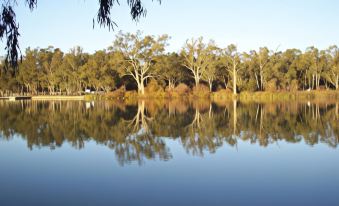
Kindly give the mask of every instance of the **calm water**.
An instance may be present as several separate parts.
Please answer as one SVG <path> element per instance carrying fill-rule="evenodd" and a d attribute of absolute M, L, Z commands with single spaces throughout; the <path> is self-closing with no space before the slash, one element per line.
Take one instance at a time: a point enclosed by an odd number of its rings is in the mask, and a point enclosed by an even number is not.
<path fill-rule="evenodd" d="M 268 104 L 246 104 L 235 102 L 220 104 L 205 102 L 157 102 L 141 101 L 135 104 L 125 104 L 114 102 L 70 102 L 64 101 L 36 102 L 32 101 L 16 102 L 0 101 L 0 205 L 173 205 L 339 205 L 339 152 L 338 148 L 339 132 L 339 103 L 328 104 L 311 102 Z"/>

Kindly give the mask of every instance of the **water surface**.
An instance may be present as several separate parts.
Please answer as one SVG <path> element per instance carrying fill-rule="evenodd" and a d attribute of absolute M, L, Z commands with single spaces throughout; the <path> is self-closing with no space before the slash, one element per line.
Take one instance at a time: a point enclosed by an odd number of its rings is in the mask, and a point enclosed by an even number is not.
<path fill-rule="evenodd" d="M 53 101 L 20 101 L 16 102 L 0 101 L 0 205 L 7 205 L 191 205 L 339 205 L 339 153 L 337 148 L 339 137 L 339 103 L 304 102 L 270 103 L 266 104 L 231 102 L 217 104 L 204 101 L 185 102 L 173 101 L 166 102 L 143 101 L 133 104 L 113 102 Z"/>

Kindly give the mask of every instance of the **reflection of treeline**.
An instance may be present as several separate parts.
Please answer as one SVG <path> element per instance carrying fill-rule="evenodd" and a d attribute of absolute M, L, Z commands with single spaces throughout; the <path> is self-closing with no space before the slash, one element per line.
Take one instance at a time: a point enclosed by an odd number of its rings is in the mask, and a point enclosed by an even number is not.
<path fill-rule="evenodd" d="M 310 145 L 322 143 L 335 148 L 338 144 L 339 125 L 337 123 L 339 119 L 338 104 L 304 104 L 300 103 L 262 104 L 244 104 L 235 101 L 219 105 L 205 101 L 186 102 L 172 101 L 140 101 L 135 105 L 126 105 L 122 103 L 106 102 L 78 102 L 54 101 L 44 102 L 30 101 L 12 102 L 0 101 L 0 129 L 2 138 L 9 139 L 15 135 L 19 135 L 26 140 L 29 148 L 47 146 L 53 149 L 67 142 L 78 148 L 84 147 L 86 141 L 93 140 L 98 143 L 103 144 L 114 150 L 118 159 L 121 164 L 136 160 L 140 162 L 145 158 L 150 159 L 158 158 L 164 160 L 171 159 L 171 154 L 166 144 L 166 139 L 180 140 L 184 148 L 192 154 L 201 155 L 206 151 L 214 152 L 225 143 L 232 146 L 236 146 L 238 141 L 248 141 L 264 146 L 281 141 L 296 143 L 302 141 Z"/>

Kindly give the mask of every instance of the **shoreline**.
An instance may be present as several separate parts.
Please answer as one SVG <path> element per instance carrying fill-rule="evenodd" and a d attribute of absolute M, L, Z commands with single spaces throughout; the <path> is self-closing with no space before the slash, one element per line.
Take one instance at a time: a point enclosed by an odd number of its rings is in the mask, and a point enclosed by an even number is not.
<path fill-rule="evenodd" d="M 84 100 L 85 98 L 85 96 L 65 96 L 60 95 L 52 96 L 54 95 L 49 95 L 43 96 L 45 95 L 40 95 L 38 96 L 31 96 L 31 100 Z"/>
<path fill-rule="evenodd" d="M 6 100 L 10 101 L 21 100 L 85 100 L 85 96 L 67 96 L 55 95 L 57 96 L 50 95 L 46 95 L 28 96 L 21 96 L 17 95 L 19 96 L 12 96 L 0 97 L 0 100 Z"/>
<path fill-rule="evenodd" d="M 143 96 L 133 95 L 129 95 L 118 98 L 111 98 L 105 94 L 77 95 L 70 96 L 62 95 L 47 95 L 25 96 L 19 96 L 0 97 L 0 100 L 20 100 L 24 99 L 37 100 L 83 100 L 87 101 L 100 100 L 116 100 L 120 101 L 139 100 L 173 100 L 178 99 L 209 100 L 217 102 L 229 101 L 235 99 L 242 102 L 259 102 L 290 101 L 294 101 L 327 100 L 332 100 L 339 101 L 339 90 L 328 90 L 318 91 L 308 91 L 286 92 L 243 92 L 236 95 L 232 93 L 219 92 L 219 91 L 210 93 L 208 96 L 196 96 L 192 94 L 187 94 L 180 96 L 166 96 L 166 94 L 153 93 L 147 94 Z"/>

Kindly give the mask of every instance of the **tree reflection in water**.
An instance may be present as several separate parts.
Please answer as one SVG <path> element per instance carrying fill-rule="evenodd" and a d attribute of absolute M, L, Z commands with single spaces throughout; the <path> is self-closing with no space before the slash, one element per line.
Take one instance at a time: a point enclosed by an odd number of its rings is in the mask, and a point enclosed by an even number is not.
<path fill-rule="evenodd" d="M 207 101 L 151 101 L 141 100 L 134 104 L 127 104 L 120 102 L 99 101 L 91 104 L 81 101 L 18 101 L 14 102 L 0 101 L 0 138 L 9 140 L 15 136 L 22 137 L 27 143 L 28 148 L 50 147 L 52 149 L 62 146 L 63 142 L 68 142 L 74 147 L 80 149 L 84 147 L 86 142 L 91 140 L 107 146 L 115 151 L 117 160 L 122 165 L 136 160 L 141 165 L 145 159 L 153 159 L 168 160 L 172 158 L 169 148 L 166 144 L 166 140 L 170 139 L 179 141 L 188 153 L 202 156 L 206 151 L 214 152 L 224 144 L 236 147 L 238 141 L 247 141 L 264 147 L 282 141 L 293 143 L 299 143 L 303 141 L 310 146 L 320 143 L 336 148 L 338 144 L 339 124 L 339 102 L 330 103 L 295 102 L 283 103 L 243 103 L 235 101 L 220 103 L 214 103 Z"/>

